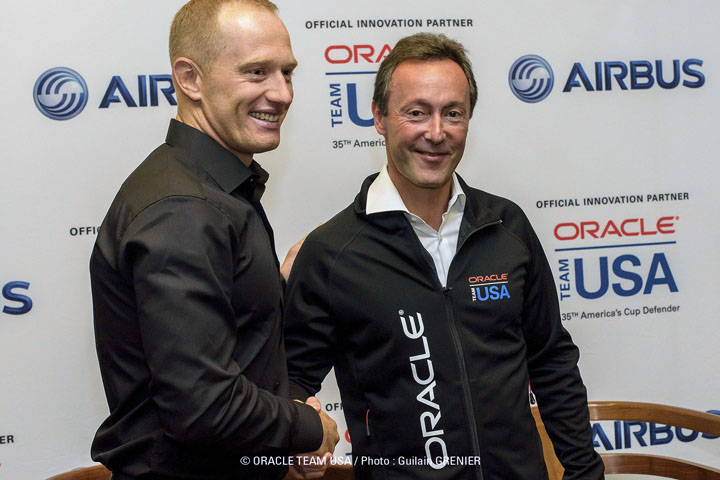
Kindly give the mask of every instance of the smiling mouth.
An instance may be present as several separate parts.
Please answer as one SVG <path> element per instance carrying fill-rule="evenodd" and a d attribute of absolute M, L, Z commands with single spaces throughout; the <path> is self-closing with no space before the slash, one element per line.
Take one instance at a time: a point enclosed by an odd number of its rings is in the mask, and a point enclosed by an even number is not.
<path fill-rule="evenodd" d="M 251 112 L 249 115 L 254 118 L 265 121 L 274 122 L 278 122 L 280 117 L 280 115 L 275 115 L 257 112 Z"/>
<path fill-rule="evenodd" d="M 448 152 L 436 152 L 422 151 L 418 151 L 418 153 L 424 156 L 431 158 L 436 158 L 446 156 L 448 155 Z"/>

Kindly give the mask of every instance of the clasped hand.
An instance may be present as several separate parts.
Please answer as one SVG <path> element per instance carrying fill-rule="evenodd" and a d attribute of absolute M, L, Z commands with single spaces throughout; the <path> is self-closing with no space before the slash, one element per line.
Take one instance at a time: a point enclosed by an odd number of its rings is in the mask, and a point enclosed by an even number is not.
<path fill-rule="evenodd" d="M 327 467 L 330 463 L 334 449 L 339 440 L 339 436 L 336 422 L 323 411 L 319 400 L 315 397 L 309 397 L 305 403 L 313 407 L 318 413 L 321 419 L 323 430 L 323 440 L 320 448 L 316 451 L 295 456 L 295 460 L 289 470 L 292 476 L 297 479 L 312 479 L 321 478 L 325 473 Z"/>

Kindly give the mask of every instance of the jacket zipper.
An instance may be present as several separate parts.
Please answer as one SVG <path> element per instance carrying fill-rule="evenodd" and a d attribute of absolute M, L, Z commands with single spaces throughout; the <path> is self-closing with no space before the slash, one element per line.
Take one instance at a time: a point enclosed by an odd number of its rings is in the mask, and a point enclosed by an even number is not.
<path fill-rule="evenodd" d="M 444 299 L 446 314 L 448 318 L 453 342 L 459 362 L 465 407 L 468 413 L 472 447 L 474 453 L 480 460 L 480 468 L 474 471 L 476 480 L 483 480 L 482 467 L 482 462 L 480 451 L 477 428 L 467 372 L 462 348 L 452 312 L 450 299 L 448 295 L 451 289 L 441 285 L 438 279 L 434 264 L 429 254 L 425 249 L 417 236 L 410 222 L 406 219 L 408 226 L 411 230 L 416 242 L 420 249 L 421 255 L 425 260 L 434 276 L 436 284 L 440 286 Z M 484 228 L 502 223 L 502 220 L 497 220 L 479 226 L 468 233 L 456 249 L 456 255 L 469 238 Z M 449 274 L 452 267 L 452 260 L 448 270 L 447 279 L 451 278 Z M 367 426 L 369 433 L 369 423 Z"/>
<path fill-rule="evenodd" d="M 458 356 L 458 362 L 460 369 L 460 374 L 463 388 L 465 408 L 466 408 L 471 436 L 471 442 L 474 454 L 478 457 L 481 457 L 478 436 L 477 427 L 472 400 L 463 350 L 456 327 L 454 317 L 452 313 L 449 296 L 450 289 L 443 287 L 443 293 L 445 302 L 446 312 L 455 349 Z M 475 477 L 479 480 L 483 480 L 482 470 L 482 466 L 478 469 L 475 469 Z M 480 459 L 480 466 L 482 463 L 482 459 Z"/>
<path fill-rule="evenodd" d="M 482 460 L 480 452 L 479 437 L 470 388 L 464 354 L 457 329 L 449 295 L 451 288 L 443 287 L 443 295 L 445 302 L 445 307 L 449 325 L 459 364 L 464 396 L 464 401 L 468 417 L 471 436 L 471 442 L 474 453 L 480 460 L 480 468 L 474 470 L 476 479 L 483 480 L 482 467 Z M 467 234 L 456 250 L 457 254 L 469 238 L 482 229 L 494 225 L 500 224 L 501 220 L 481 225 Z M 450 278 L 450 271 L 452 267 L 452 260 L 448 270 L 448 278 Z"/>

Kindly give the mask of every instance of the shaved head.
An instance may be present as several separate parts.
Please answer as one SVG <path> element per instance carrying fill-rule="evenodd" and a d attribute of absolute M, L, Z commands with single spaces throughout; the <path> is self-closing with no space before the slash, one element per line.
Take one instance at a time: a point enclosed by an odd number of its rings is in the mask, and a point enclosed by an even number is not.
<path fill-rule="evenodd" d="M 276 14 L 278 10 L 276 5 L 268 0 L 190 0 L 176 14 L 171 26 L 169 40 L 169 52 L 171 64 L 179 57 L 186 57 L 202 65 L 212 64 L 224 47 L 224 43 L 218 27 L 218 16 L 225 5 L 236 4 L 265 9 Z"/>

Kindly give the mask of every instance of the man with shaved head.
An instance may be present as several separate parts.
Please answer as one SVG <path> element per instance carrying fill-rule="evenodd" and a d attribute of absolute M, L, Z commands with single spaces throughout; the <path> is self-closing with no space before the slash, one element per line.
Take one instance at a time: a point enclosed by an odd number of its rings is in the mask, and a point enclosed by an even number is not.
<path fill-rule="evenodd" d="M 177 117 L 171 121 L 166 140 L 126 180 L 112 204 L 100 230 L 90 261 L 97 352 L 110 413 L 98 430 L 92 446 L 92 457 L 113 471 L 113 480 L 170 479 L 236 480 L 282 478 L 292 460 L 291 455 L 310 452 L 318 458 L 330 456 L 338 439 L 336 425 L 312 398 L 305 404 L 288 399 L 288 383 L 282 335 L 282 299 L 284 283 L 274 246 L 273 233 L 260 201 L 268 176 L 252 156 L 278 147 L 281 126 L 293 98 L 292 74 L 296 65 L 287 31 L 271 2 L 260 0 L 191 0 L 177 12 L 170 31 L 170 55 L 178 105 Z M 304 470 L 293 469 L 297 477 L 317 478 L 323 469 L 312 465 Z M 282 270 L 286 277 L 291 262 L 285 261 Z"/>

